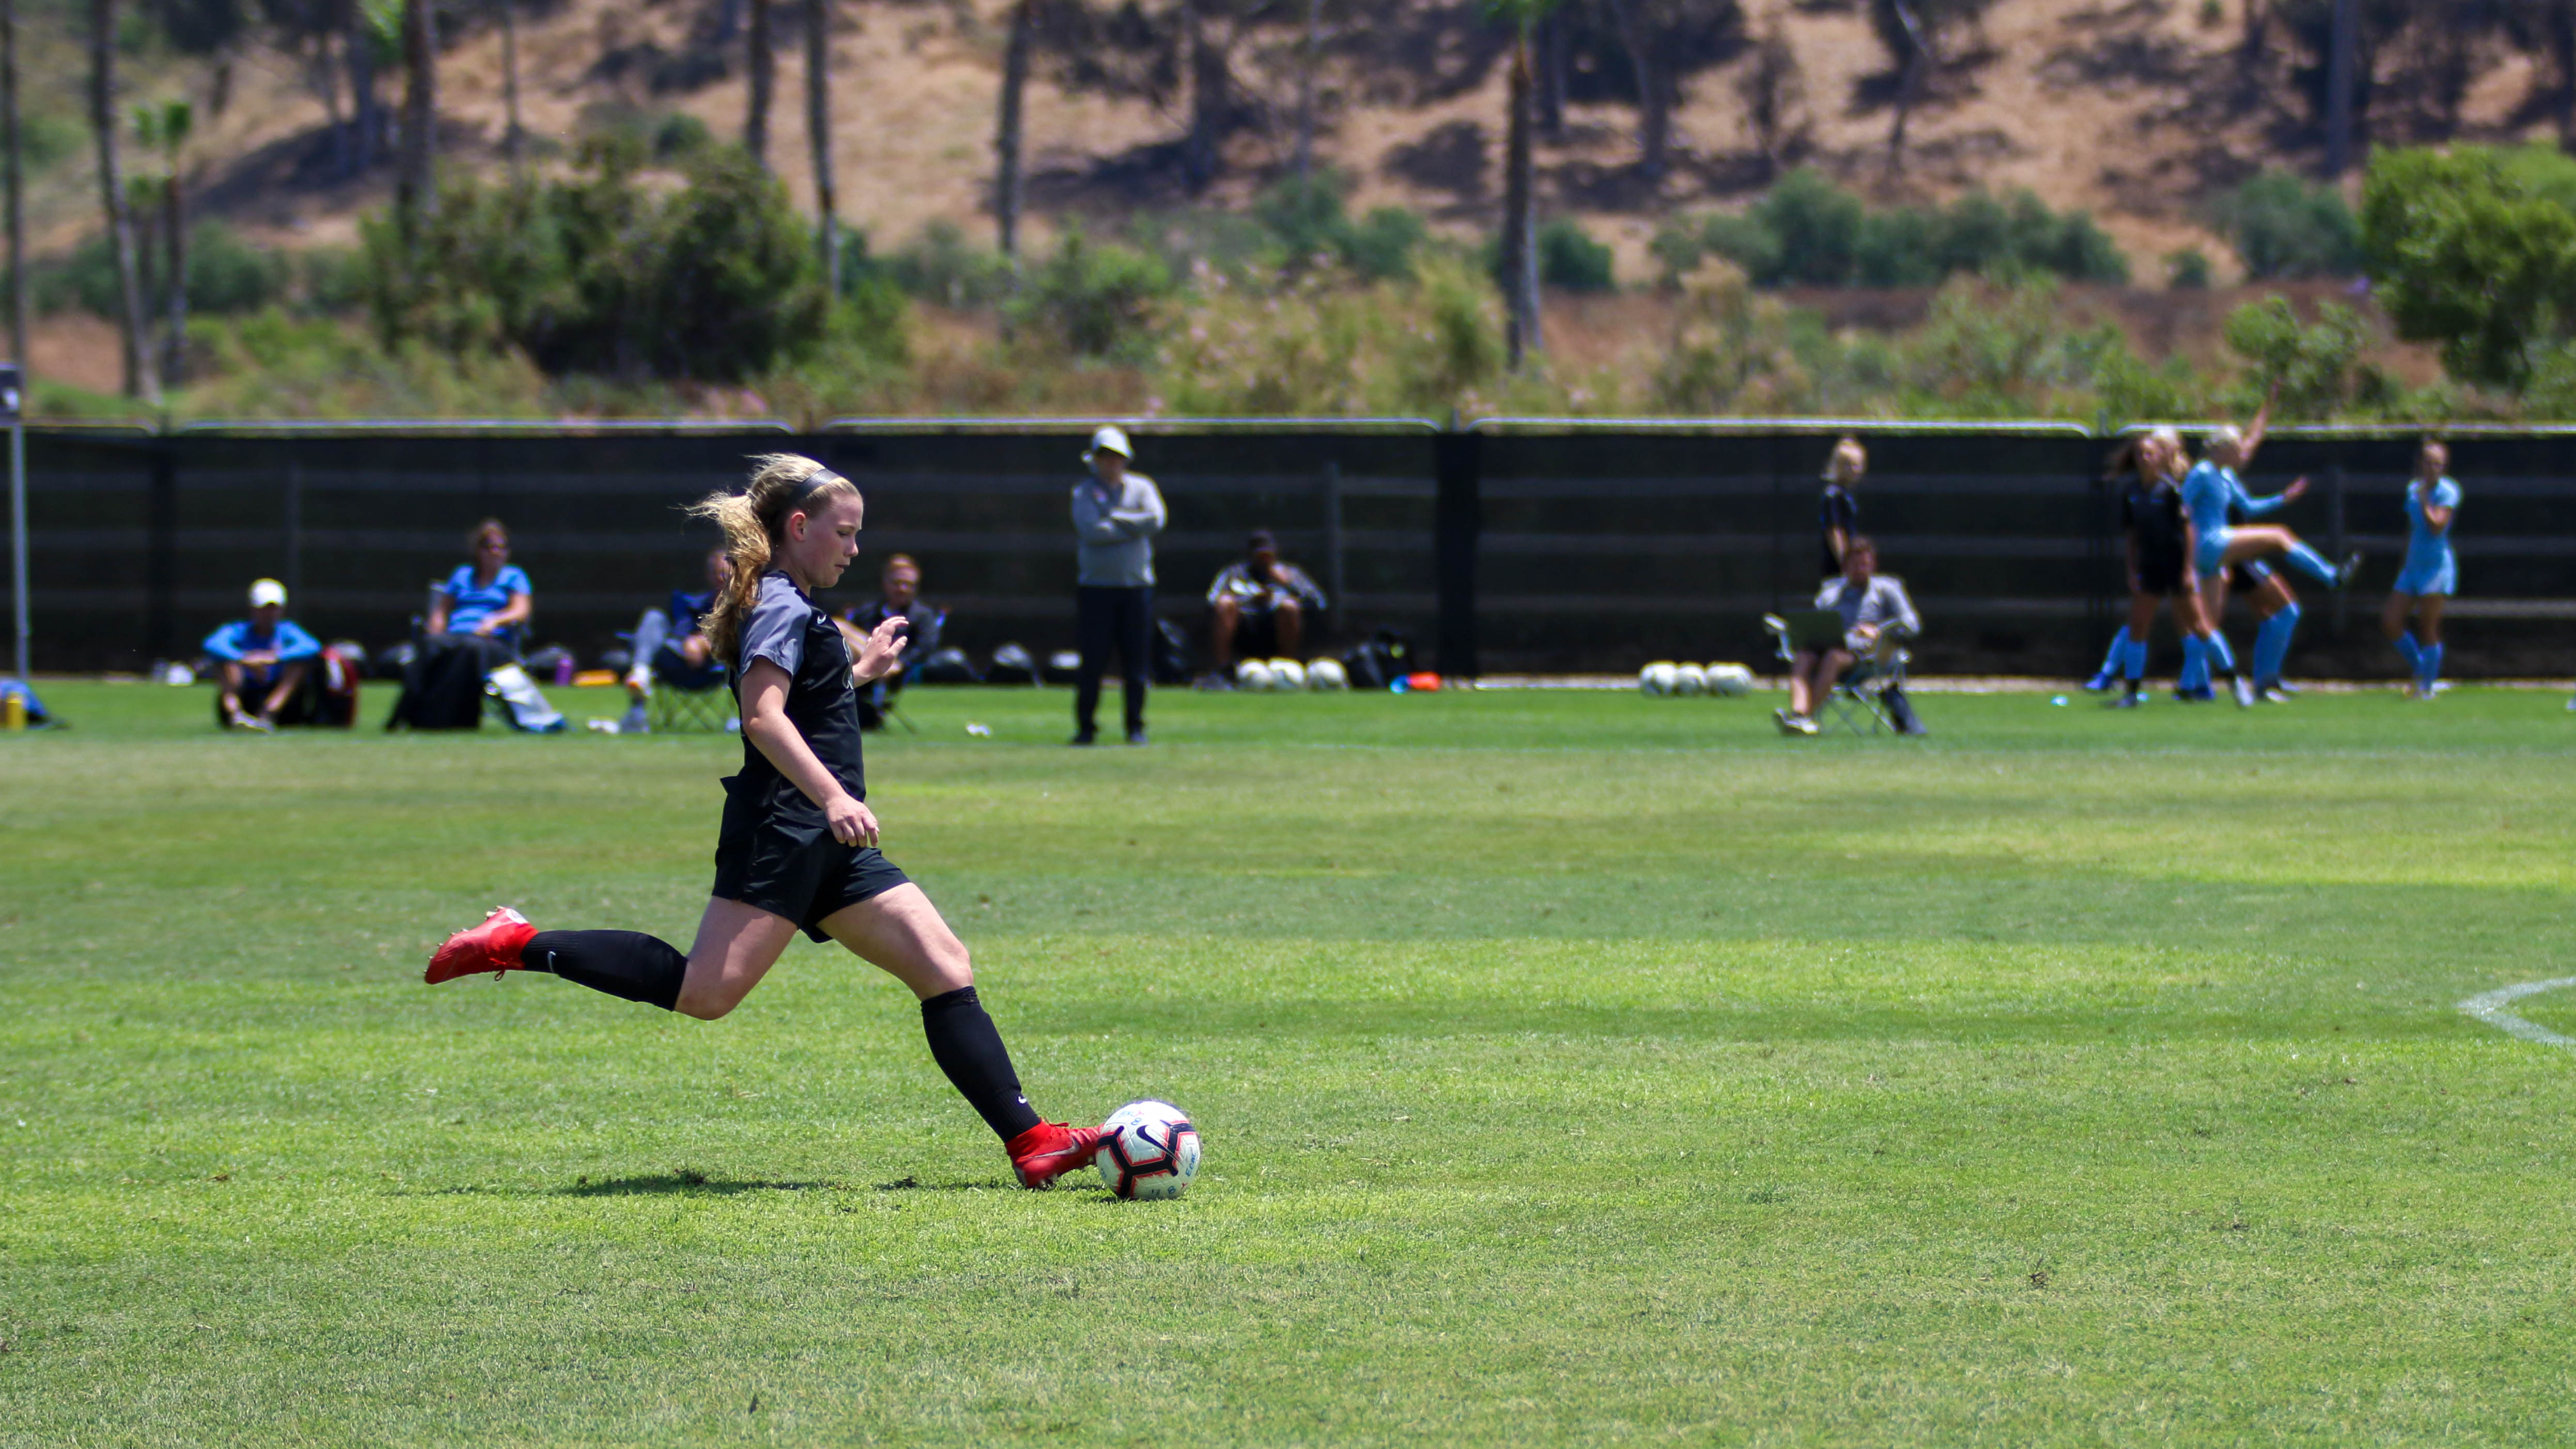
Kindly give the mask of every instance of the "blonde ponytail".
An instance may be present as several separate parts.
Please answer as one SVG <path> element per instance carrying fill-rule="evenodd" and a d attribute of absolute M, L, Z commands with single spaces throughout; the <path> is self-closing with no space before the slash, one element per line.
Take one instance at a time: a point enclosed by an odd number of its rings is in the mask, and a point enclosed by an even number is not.
<path fill-rule="evenodd" d="M 744 492 L 713 492 L 687 508 L 688 516 L 714 522 L 724 532 L 724 549 L 733 571 L 703 626 L 715 658 L 738 671 L 739 634 L 758 599 L 761 578 L 769 570 L 776 545 L 783 541 L 788 518 L 797 512 L 814 513 L 823 498 L 842 493 L 858 497 L 855 486 L 814 459 L 790 453 L 754 456 L 755 471 Z"/>

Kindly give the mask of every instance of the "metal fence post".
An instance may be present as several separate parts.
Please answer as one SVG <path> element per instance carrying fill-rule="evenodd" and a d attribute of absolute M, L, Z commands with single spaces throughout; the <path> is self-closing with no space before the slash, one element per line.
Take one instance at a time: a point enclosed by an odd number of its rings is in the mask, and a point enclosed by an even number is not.
<path fill-rule="evenodd" d="M 302 552 L 301 471 L 299 462 L 290 454 L 284 490 L 285 582 L 290 600 L 301 600 L 303 587 L 301 570 Z"/>
<path fill-rule="evenodd" d="M 170 659 L 176 624 L 178 506 L 175 462 L 171 441 L 165 434 L 149 444 L 150 472 L 147 514 L 147 581 L 145 658 L 156 661 Z"/>
<path fill-rule="evenodd" d="M 1434 441 L 1437 488 L 1434 523 L 1435 570 L 1438 606 L 1437 668 L 1445 676 L 1473 679 L 1479 674 L 1477 618 L 1477 557 L 1481 527 L 1481 434 L 1458 431 L 1439 434 Z"/>

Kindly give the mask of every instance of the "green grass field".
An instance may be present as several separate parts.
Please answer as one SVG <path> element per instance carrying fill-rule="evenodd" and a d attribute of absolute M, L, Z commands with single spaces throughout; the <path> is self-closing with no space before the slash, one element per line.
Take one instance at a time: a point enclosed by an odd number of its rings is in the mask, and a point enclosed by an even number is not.
<path fill-rule="evenodd" d="M 950 913 L 1041 1111 L 1091 1120 L 1134 1095 L 1168 1095 L 1199 1120 L 1207 1166 L 1179 1204 L 1010 1191 L 997 1146 L 930 1064 L 907 993 L 836 950 L 799 944 L 739 1013 L 697 1024 L 539 977 L 421 986 L 428 947 L 503 900 L 547 924 L 687 932 L 704 897 L 726 738 L 218 737 L 203 689 L 59 684 L 48 693 L 75 728 L 0 740 L 0 1341 L 0 1445 L 1048 1442 L 2531 1443 L 2576 1439 L 2576 1059 L 2464 1018 L 2463 996 L 2576 970 L 2576 723 L 2557 694 L 2466 689 L 2427 706 L 2386 693 L 2119 714 L 2027 696 L 1925 698 L 1929 741 L 1779 740 L 1755 701 L 1648 701 L 1629 695 L 1157 696 L 1153 748 L 1069 751 L 1063 691 L 925 693 L 870 756 L 886 847 Z M 2531 1019 L 2576 1034 L 2574 990 L 2520 1003 Z"/>

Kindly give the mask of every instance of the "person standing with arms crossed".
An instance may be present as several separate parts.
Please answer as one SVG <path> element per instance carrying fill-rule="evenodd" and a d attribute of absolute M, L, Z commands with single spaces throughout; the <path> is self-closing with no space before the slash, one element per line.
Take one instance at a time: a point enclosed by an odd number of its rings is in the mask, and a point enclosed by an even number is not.
<path fill-rule="evenodd" d="M 1092 472 L 1072 490 L 1071 514 L 1078 541 L 1077 635 L 1080 655 L 1072 746 L 1096 744 L 1096 717 L 1102 681 L 1113 649 L 1119 655 L 1122 670 L 1125 738 L 1133 746 L 1147 743 L 1144 715 L 1153 624 L 1152 538 L 1164 529 L 1168 517 L 1160 492 L 1151 478 L 1131 470 L 1132 448 L 1120 427 L 1103 426 L 1083 456 Z"/>

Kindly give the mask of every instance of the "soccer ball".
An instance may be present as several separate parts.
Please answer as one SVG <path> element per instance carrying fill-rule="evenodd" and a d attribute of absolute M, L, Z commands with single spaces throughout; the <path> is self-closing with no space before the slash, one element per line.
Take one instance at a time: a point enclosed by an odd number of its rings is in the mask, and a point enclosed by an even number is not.
<path fill-rule="evenodd" d="M 1347 674 L 1342 664 L 1330 658 L 1320 658 L 1311 662 L 1306 669 L 1308 688 L 1320 691 L 1345 691 L 1349 686 Z"/>
<path fill-rule="evenodd" d="M 1236 671 L 1236 682 L 1239 688 L 1253 692 L 1269 692 L 1277 688 L 1277 678 L 1268 664 L 1258 660 L 1245 660 L 1238 665 Z"/>
<path fill-rule="evenodd" d="M 1304 666 L 1291 659 L 1281 658 L 1269 661 L 1269 667 L 1274 678 L 1275 687 L 1282 691 L 1302 691 L 1308 687 L 1308 673 Z"/>
<path fill-rule="evenodd" d="M 1704 670 L 1697 664 L 1684 663 L 1676 666 L 1676 680 L 1674 692 L 1682 696 L 1696 696 L 1705 692 L 1707 683 Z"/>
<path fill-rule="evenodd" d="M 1647 664 L 1640 672 L 1639 685 L 1641 692 L 1651 697 L 1661 697 L 1673 694 L 1678 686 L 1678 668 L 1673 662 L 1660 661 Z"/>
<path fill-rule="evenodd" d="M 1106 1187 L 1120 1199 L 1163 1200 L 1183 1195 L 1199 1167 L 1201 1152 L 1199 1135 L 1184 1112 L 1168 1103 L 1142 1099 L 1125 1105 L 1107 1119 L 1094 1160 Z"/>
<path fill-rule="evenodd" d="M 1742 697 L 1750 693 L 1755 682 L 1750 670 L 1741 664 L 1727 663 L 1711 665 L 1706 669 L 1707 689 L 1711 695 L 1731 698 Z"/>

